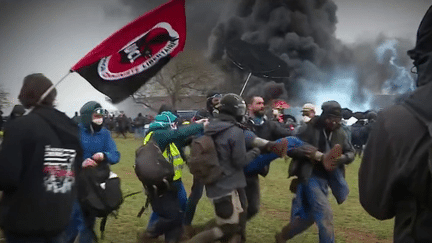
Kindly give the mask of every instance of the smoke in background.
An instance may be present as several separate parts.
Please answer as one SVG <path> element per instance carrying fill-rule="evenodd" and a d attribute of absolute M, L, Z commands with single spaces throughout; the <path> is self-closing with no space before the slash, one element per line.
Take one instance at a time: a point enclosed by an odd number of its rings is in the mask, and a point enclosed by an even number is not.
<path fill-rule="evenodd" d="M 304 91 L 307 85 L 325 84 L 331 82 L 331 73 L 337 65 L 352 62 L 352 52 L 335 38 L 335 33 L 337 20 L 336 15 L 337 6 L 331 1 L 323 0 L 289 1 L 277 0 L 273 1 L 257 0 L 243 0 L 241 1 L 231 1 L 229 9 L 233 9 L 218 24 L 213 30 L 209 42 L 209 54 L 210 60 L 220 65 L 223 70 L 230 74 L 227 81 L 235 87 L 242 84 L 245 75 L 241 71 L 231 64 L 224 51 L 226 43 L 234 39 L 241 39 L 252 44 L 262 44 L 267 45 L 269 50 L 287 63 L 290 73 L 290 78 L 275 81 L 281 81 L 285 84 L 286 92 L 292 103 L 298 100 L 305 100 L 307 95 Z M 254 77 L 250 82 L 251 87 L 260 85 L 268 81 Z"/>
<path fill-rule="evenodd" d="M 384 37 L 379 37 L 375 43 L 363 43 L 348 47 L 342 44 L 335 36 L 337 17 L 337 7 L 332 0 L 306 0 L 302 1 L 286 0 L 243 0 L 227 2 L 229 12 L 225 13 L 213 30 L 209 40 L 209 59 L 228 74 L 226 82 L 229 89 L 240 90 L 247 74 L 235 66 L 227 56 L 225 52 L 225 45 L 234 39 L 241 39 L 252 44 L 267 45 L 269 50 L 287 63 L 291 74 L 289 78 L 274 81 L 283 83 L 286 91 L 282 93 L 291 104 L 298 105 L 311 101 L 318 102 L 317 97 L 322 97 L 322 101 L 339 98 L 338 92 L 347 96 L 351 105 L 356 105 L 368 102 L 374 94 L 382 93 L 383 84 L 387 82 L 387 93 L 395 93 L 406 91 L 406 88 L 394 88 L 393 82 L 402 80 L 397 77 L 401 73 L 394 67 L 399 66 L 406 70 L 409 63 L 406 51 L 413 46 L 407 41 L 398 39 L 397 44 L 381 47 L 381 51 L 377 54 L 377 48 L 388 40 Z M 246 91 L 247 95 L 255 94 L 267 97 L 266 91 L 270 81 L 252 76 Z"/>
<path fill-rule="evenodd" d="M 384 88 L 387 94 L 402 93 L 408 88 L 396 88 L 392 83 L 402 81 L 396 76 L 401 75 L 396 66 L 409 70 L 411 63 L 405 52 L 414 45 L 406 40 L 396 40 L 395 44 L 384 45 L 379 52 L 378 48 L 389 40 L 381 35 L 374 43 L 359 43 L 348 47 L 335 37 L 337 18 L 337 7 L 332 0 L 234 0 L 210 1 L 188 0 L 186 4 L 187 28 L 187 39 L 185 51 L 207 51 L 207 58 L 226 74 L 225 83 L 226 91 L 239 93 L 248 74 L 232 64 L 225 52 L 225 46 L 230 40 L 240 39 L 252 44 L 267 45 L 269 50 L 287 63 L 290 74 L 289 78 L 273 80 L 251 77 L 245 92 L 246 95 L 256 94 L 264 97 L 283 98 L 296 107 L 306 102 L 313 102 L 319 105 L 326 100 L 335 99 L 347 106 L 358 106 L 358 109 L 368 109 L 373 95 L 382 93 Z M 117 0 L 119 4 L 106 9 L 106 16 L 111 18 L 126 14 L 134 18 L 162 4 L 159 0 Z M 275 80 L 284 92 L 277 92 L 281 96 L 277 97 L 268 93 L 275 84 Z M 396 86 L 407 85 L 402 82 Z M 347 102 L 341 102 L 342 96 Z M 361 108 L 359 104 L 365 104 Z"/>

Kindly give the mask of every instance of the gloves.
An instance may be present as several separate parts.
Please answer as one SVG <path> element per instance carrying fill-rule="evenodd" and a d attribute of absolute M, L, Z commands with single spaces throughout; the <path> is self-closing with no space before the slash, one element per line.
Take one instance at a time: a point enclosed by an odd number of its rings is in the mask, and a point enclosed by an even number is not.
<path fill-rule="evenodd" d="M 87 159 L 83 161 L 82 166 L 84 168 L 89 167 L 93 167 L 97 166 L 97 162 L 92 159 L 88 158 Z"/>
<path fill-rule="evenodd" d="M 92 156 L 92 159 L 99 163 L 100 162 L 104 160 L 105 158 L 105 157 L 104 153 L 100 152 L 96 153 Z"/>
<path fill-rule="evenodd" d="M 98 163 L 99 163 L 105 159 L 105 157 L 104 153 L 100 152 L 96 153 L 90 158 L 87 158 L 87 159 L 83 161 L 82 166 L 83 168 L 90 167 L 94 167 L 98 165 Z"/>

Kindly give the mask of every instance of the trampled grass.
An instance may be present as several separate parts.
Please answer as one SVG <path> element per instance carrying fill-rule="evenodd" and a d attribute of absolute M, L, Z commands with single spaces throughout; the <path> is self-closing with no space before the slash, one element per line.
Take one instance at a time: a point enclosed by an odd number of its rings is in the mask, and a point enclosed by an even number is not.
<path fill-rule="evenodd" d="M 288 190 L 291 179 L 287 179 L 287 171 L 289 163 L 281 159 L 273 162 L 269 173 L 266 178 L 261 178 L 261 212 L 247 224 L 247 242 L 256 243 L 274 242 L 274 234 L 289 222 L 291 202 L 294 195 Z M 338 206 L 332 195 L 329 196 L 334 214 L 334 219 L 336 242 L 345 242 L 349 243 L 360 242 L 392 242 L 393 220 L 383 221 L 376 220 L 367 214 L 359 203 L 358 188 L 358 169 L 360 165 L 359 157 L 347 167 L 346 176 L 351 191 L 347 201 Z M 106 228 L 105 239 L 99 242 L 108 243 L 115 243 L 119 242 L 123 243 L 136 242 L 137 232 L 146 226 L 151 210 L 147 209 L 141 218 L 136 217 L 138 212 L 145 203 L 145 195 L 141 193 L 126 199 L 120 208 L 118 218 L 109 217 Z M 128 139 L 119 138 L 115 139 L 121 155 L 121 161 L 116 165 L 112 166 L 112 170 L 118 174 L 122 181 L 122 188 L 124 195 L 142 190 L 142 185 L 135 175 L 133 167 L 135 156 L 135 149 L 139 147 L 142 141 L 133 139 L 130 134 Z M 203 224 L 213 217 L 213 209 L 208 199 L 204 195 L 198 206 L 193 225 Z M 307 230 L 289 241 L 303 243 L 318 242 L 318 231 L 315 224 Z M 192 176 L 185 167 L 183 179 L 187 193 L 191 191 Z"/>

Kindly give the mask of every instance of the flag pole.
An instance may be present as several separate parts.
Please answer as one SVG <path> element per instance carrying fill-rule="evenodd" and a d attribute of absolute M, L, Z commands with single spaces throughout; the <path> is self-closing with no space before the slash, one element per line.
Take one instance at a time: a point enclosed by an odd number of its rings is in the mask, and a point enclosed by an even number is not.
<path fill-rule="evenodd" d="M 56 83 L 50 86 L 50 88 L 49 88 L 44 92 L 40 98 L 37 103 L 37 105 L 40 105 L 44 99 L 48 96 L 48 94 L 62 82 L 71 72 L 72 74 L 72 71 L 70 71 L 65 75 Z"/>
<path fill-rule="evenodd" d="M 243 93 L 245 89 L 245 87 L 246 87 L 251 76 L 252 72 L 251 71 L 248 75 L 248 76 L 244 84 L 240 93 L 240 95 L 241 97 Z"/>

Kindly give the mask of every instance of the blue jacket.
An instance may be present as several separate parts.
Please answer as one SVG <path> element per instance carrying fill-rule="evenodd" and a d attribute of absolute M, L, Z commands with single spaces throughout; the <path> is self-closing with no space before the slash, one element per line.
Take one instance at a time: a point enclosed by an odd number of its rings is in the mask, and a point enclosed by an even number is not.
<path fill-rule="evenodd" d="M 105 154 L 106 160 L 109 164 L 115 164 L 119 162 L 120 158 L 120 154 L 118 151 L 115 143 L 111 136 L 110 132 L 107 129 L 103 128 L 98 132 L 93 133 L 87 129 L 81 124 L 79 124 L 80 132 L 81 145 L 83 149 L 83 158 L 84 160 L 88 158 L 92 157 L 92 155 L 98 152 L 102 152 Z"/>

